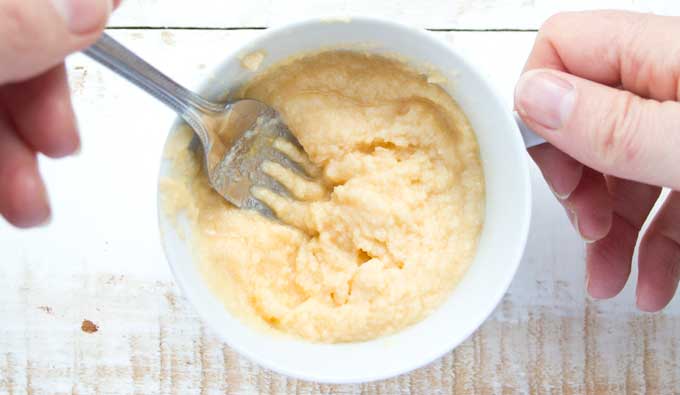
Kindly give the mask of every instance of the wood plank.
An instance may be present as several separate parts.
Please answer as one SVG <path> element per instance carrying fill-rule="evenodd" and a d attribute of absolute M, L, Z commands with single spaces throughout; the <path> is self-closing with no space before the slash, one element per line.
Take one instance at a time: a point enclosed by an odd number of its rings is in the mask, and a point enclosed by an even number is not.
<path fill-rule="evenodd" d="M 679 364 L 680 303 L 677 298 L 662 314 L 645 314 L 634 311 L 633 280 L 620 297 L 600 303 L 584 297 L 584 248 L 536 169 L 532 169 L 534 208 L 532 230 L 522 266 L 502 304 L 480 330 L 456 350 L 423 369 L 390 380 L 359 385 L 334 386 L 298 381 L 274 374 L 237 355 L 204 326 L 173 283 L 159 244 L 156 222 L 156 177 L 162 142 L 173 117 L 170 111 L 121 79 L 79 55 L 68 60 L 69 75 L 83 138 L 83 151 L 79 156 L 61 161 L 40 160 L 54 207 L 54 221 L 46 228 L 19 232 L 0 222 L 0 394 L 286 394 L 503 394 L 526 393 L 541 394 L 680 393 Z M 187 86 L 194 87 L 220 59 L 214 54 L 257 35 L 258 31 L 145 31 L 113 31 L 114 35 Z M 534 33 L 487 33 L 450 32 L 438 34 L 472 59 L 501 91 L 510 106 L 514 83 L 534 38 Z M 82 332 L 81 325 L 87 318 L 99 327 L 96 333 Z"/>
<path fill-rule="evenodd" d="M 126 0 L 111 20 L 111 26 L 192 27 L 226 28 L 241 27 L 264 27 L 286 23 L 295 19 L 310 17 L 323 17 L 343 15 L 359 15 L 383 17 L 418 26 L 439 29 L 537 29 L 547 17 L 559 11 L 590 9 L 608 9 L 612 8 L 680 15 L 680 2 L 669 0 L 574 0 L 568 1 L 542 0 L 422 0 L 362 1 L 330 0 L 252 0 L 235 3 L 218 0 L 194 0 L 190 2 L 179 0 Z"/>

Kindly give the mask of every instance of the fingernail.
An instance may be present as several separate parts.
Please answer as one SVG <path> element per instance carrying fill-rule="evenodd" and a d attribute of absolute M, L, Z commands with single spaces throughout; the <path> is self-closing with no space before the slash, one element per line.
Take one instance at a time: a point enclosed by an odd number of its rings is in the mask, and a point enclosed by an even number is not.
<path fill-rule="evenodd" d="M 547 184 L 552 193 L 560 200 L 564 200 L 568 199 L 572 192 L 571 191 L 567 193 L 558 193 L 556 189 L 552 183 L 548 181 Z"/>
<path fill-rule="evenodd" d="M 78 135 L 77 144 L 74 150 L 72 151 L 71 156 L 77 157 L 78 155 L 79 157 L 82 151 L 82 141 L 79 134 Z"/>
<path fill-rule="evenodd" d="M 576 226 L 577 224 L 575 221 L 576 216 L 575 212 L 568 207 L 564 206 L 565 210 L 568 217 L 573 226 Z"/>
<path fill-rule="evenodd" d="M 586 269 L 585 282 L 585 287 L 586 293 L 590 298 L 594 298 L 593 297 L 590 292 L 590 276 L 587 270 Z"/>
<path fill-rule="evenodd" d="M 591 239 L 585 236 L 580 227 L 578 217 L 574 211 L 567 207 L 565 207 L 568 216 L 572 224 L 579 235 L 586 244 L 591 244 L 598 240 L 595 240 Z"/>
<path fill-rule="evenodd" d="M 82 144 L 81 131 L 80 122 L 76 118 L 75 124 L 77 141 L 77 145 L 71 155 L 74 156 L 80 156 L 80 155 L 82 151 Z"/>
<path fill-rule="evenodd" d="M 635 302 L 637 309 L 643 312 L 653 312 L 657 310 L 654 305 L 649 303 L 649 299 L 641 297 L 640 287 L 639 284 L 636 288 Z"/>
<path fill-rule="evenodd" d="M 52 216 L 51 211 L 48 216 L 42 223 L 37 226 L 39 227 L 48 227 L 52 222 Z"/>
<path fill-rule="evenodd" d="M 573 86 L 567 81 L 550 72 L 549 71 L 530 71 L 523 74 L 518 82 L 515 94 L 515 100 L 519 113 L 524 117 L 528 117 L 545 128 L 553 130 L 558 130 L 566 123 L 574 108 L 576 92 Z"/>
<path fill-rule="evenodd" d="M 107 19 L 113 8 L 113 0 L 50 0 L 55 10 L 65 22 L 70 32 L 74 34 L 83 34 L 90 33 L 98 29 L 103 27 Z"/>
<path fill-rule="evenodd" d="M 578 217 L 574 212 L 572 212 L 573 218 L 572 222 L 579 235 L 586 244 L 591 244 L 597 241 L 596 239 L 591 239 L 585 236 L 583 231 L 581 230 L 579 222 Z"/>
<path fill-rule="evenodd" d="M 576 214 L 572 210 L 572 215 L 570 218 L 574 227 L 582 238 L 583 238 L 583 236 L 580 230 L 578 218 Z"/>

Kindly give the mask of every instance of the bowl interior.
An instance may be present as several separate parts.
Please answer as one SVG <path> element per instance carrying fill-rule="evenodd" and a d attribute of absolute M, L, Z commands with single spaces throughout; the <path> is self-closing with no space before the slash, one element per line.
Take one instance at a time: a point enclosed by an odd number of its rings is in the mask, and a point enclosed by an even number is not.
<path fill-rule="evenodd" d="M 464 110 L 476 132 L 480 147 L 486 183 L 486 218 L 475 260 L 445 304 L 423 321 L 396 334 L 367 342 L 329 345 L 317 344 L 264 334 L 250 328 L 231 315 L 203 284 L 188 246 L 163 215 L 159 214 L 162 238 L 167 258 L 179 285 L 207 324 L 238 352 L 266 367 L 289 376 L 323 382 L 343 383 L 368 381 L 394 376 L 424 365 L 454 348 L 474 332 L 495 308 L 507 289 L 519 264 L 527 236 L 530 212 L 530 189 L 528 167 L 522 141 L 509 111 L 477 71 L 447 45 L 425 32 L 386 21 L 364 18 L 354 18 L 349 21 L 330 22 L 317 20 L 303 21 L 265 31 L 258 39 L 229 54 L 214 74 L 219 77 L 206 83 L 201 92 L 208 97 L 217 98 L 251 78 L 253 73 L 241 67 L 238 57 L 259 49 L 266 53 L 261 69 L 300 52 L 317 51 L 324 48 L 356 48 L 374 53 L 397 54 L 417 67 L 425 65 L 436 69 L 451 82 L 447 89 Z M 161 177 L 169 172 L 169 163 L 161 164 Z"/>

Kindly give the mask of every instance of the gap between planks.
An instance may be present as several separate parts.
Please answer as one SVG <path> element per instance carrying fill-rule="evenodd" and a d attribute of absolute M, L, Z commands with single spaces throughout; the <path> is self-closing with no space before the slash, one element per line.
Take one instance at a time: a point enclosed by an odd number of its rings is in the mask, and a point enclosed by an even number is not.
<path fill-rule="evenodd" d="M 265 30 L 269 28 L 265 26 L 230 27 L 193 27 L 171 26 L 112 26 L 105 28 L 108 30 L 177 30 L 200 31 L 225 31 L 258 30 Z M 511 32 L 517 32 L 521 33 L 530 32 L 537 32 L 537 29 L 526 29 L 504 28 L 482 29 L 456 28 L 424 28 L 424 30 L 435 32 L 471 32 L 488 33 Z"/>

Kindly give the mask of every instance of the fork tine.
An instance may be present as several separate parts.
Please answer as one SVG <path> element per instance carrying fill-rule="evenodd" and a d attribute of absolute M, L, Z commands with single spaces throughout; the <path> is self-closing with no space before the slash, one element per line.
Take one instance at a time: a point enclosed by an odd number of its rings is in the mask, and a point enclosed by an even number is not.
<path fill-rule="evenodd" d="M 256 185 L 253 185 L 253 187 L 262 187 L 273 191 L 279 194 L 288 198 L 292 198 L 292 193 L 282 184 L 276 180 L 272 177 L 261 171 L 261 175 L 258 177 L 259 181 Z"/>
<path fill-rule="evenodd" d="M 275 162 L 283 166 L 292 170 L 297 174 L 306 179 L 311 179 L 311 175 L 303 165 L 297 162 L 292 159 L 285 153 L 279 150 L 272 146 L 271 152 L 268 156 L 270 161 Z"/>
<path fill-rule="evenodd" d="M 293 144 L 296 148 L 303 152 L 304 152 L 304 149 L 299 141 L 293 133 L 286 127 L 282 127 L 280 130 L 280 137 L 281 137 Z"/>
<path fill-rule="evenodd" d="M 275 194 L 290 200 L 296 200 L 295 195 L 287 188 L 286 184 L 265 173 L 261 164 L 269 161 L 277 164 L 308 182 L 315 182 L 321 171 L 309 159 L 299 141 L 286 125 L 278 113 L 270 107 L 262 108 L 262 104 L 257 118 L 248 130 L 242 130 L 237 139 L 232 142 L 229 150 L 222 158 L 218 165 L 213 168 L 214 172 L 210 182 L 215 190 L 237 207 L 255 210 L 268 218 L 277 219 L 277 215 L 264 201 L 259 199 L 254 195 L 253 190 L 261 188 L 268 190 Z M 277 148 L 276 141 L 283 142 L 287 149 Z"/>
<path fill-rule="evenodd" d="M 302 169 L 304 173 L 307 177 L 312 179 L 320 177 L 321 170 L 317 165 L 312 162 L 303 148 L 296 146 L 293 142 L 281 137 L 274 140 L 271 147 L 280 152 L 291 161 L 297 164 L 297 168 Z"/>
<path fill-rule="evenodd" d="M 242 208 L 247 209 L 253 210 L 268 218 L 275 220 L 279 220 L 272 209 L 263 202 L 256 198 L 251 195 L 245 202 Z"/>
<path fill-rule="evenodd" d="M 272 146 L 273 148 L 281 152 L 287 156 L 292 160 L 298 163 L 303 163 L 309 161 L 308 157 L 304 151 L 293 143 L 285 138 L 281 137 L 278 137 L 273 141 Z"/>

